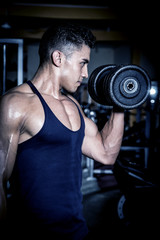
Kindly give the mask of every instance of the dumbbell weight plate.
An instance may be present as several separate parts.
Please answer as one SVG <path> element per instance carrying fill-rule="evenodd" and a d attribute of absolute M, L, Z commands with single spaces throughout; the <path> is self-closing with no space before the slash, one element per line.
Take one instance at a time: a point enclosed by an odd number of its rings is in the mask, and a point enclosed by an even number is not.
<path fill-rule="evenodd" d="M 88 91 L 92 99 L 98 103 L 103 105 L 107 105 L 105 97 L 105 93 L 103 91 L 103 81 L 105 76 L 109 74 L 112 69 L 116 67 L 116 65 L 105 65 L 98 67 L 92 72 L 88 81 Z"/>
<path fill-rule="evenodd" d="M 105 92 L 109 93 L 109 97 L 111 98 L 113 103 L 118 106 L 125 109 L 131 109 L 136 108 L 141 105 L 145 102 L 148 96 L 150 88 L 150 80 L 148 76 L 144 70 L 138 66 L 134 65 L 125 65 L 127 66 L 123 66 L 116 71 L 114 73 L 110 79 L 109 88 L 110 89 L 106 89 L 107 85 L 108 84 L 104 81 L 103 85 L 104 85 Z"/>
<path fill-rule="evenodd" d="M 149 94 L 150 86 L 150 80 L 146 72 L 140 67 L 136 65 L 127 65 L 123 66 L 111 65 L 105 65 L 97 68 L 93 71 L 89 79 L 88 84 L 88 90 L 91 97 L 97 102 L 103 105 L 114 105 L 126 109 L 131 109 L 136 108 L 145 102 Z"/>

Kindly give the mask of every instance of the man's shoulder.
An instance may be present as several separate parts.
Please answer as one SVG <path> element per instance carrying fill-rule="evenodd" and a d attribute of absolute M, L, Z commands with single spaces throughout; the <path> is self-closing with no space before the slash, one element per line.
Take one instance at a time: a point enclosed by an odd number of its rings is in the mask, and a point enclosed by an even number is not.
<path fill-rule="evenodd" d="M 4 107 L 9 109 L 10 107 L 14 107 L 14 109 L 15 109 L 19 108 L 25 104 L 26 106 L 27 102 L 29 104 L 31 94 L 32 96 L 33 94 L 29 91 L 29 87 L 28 89 L 27 84 L 24 83 L 24 84 L 17 86 L 16 87 L 11 89 L 4 94 L 1 98 L 0 103 L 1 101 L 1 107 Z"/>

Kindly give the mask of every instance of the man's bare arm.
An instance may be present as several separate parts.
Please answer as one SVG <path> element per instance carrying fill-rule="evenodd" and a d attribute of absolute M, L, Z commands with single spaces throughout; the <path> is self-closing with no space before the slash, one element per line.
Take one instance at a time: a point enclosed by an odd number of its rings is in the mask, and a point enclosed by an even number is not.
<path fill-rule="evenodd" d="M 11 175 L 14 164 L 15 159 L 17 150 L 19 136 L 20 118 L 15 110 L 18 102 L 15 101 L 15 97 L 11 94 L 9 94 L 3 97 L 2 98 L 0 104 L 0 220 L 3 221 L 5 217 L 6 213 L 6 200 L 5 191 L 7 181 Z"/>
<path fill-rule="evenodd" d="M 110 165 L 114 164 L 118 155 L 121 145 L 123 136 L 124 128 L 124 113 L 122 112 L 115 112 L 113 111 L 110 117 L 109 121 L 107 121 L 101 132 L 99 132 L 97 127 L 93 121 L 85 117 L 84 116 L 86 128 L 85 129 L 85 136 L 84 141 L 82 146 L 82 150 L 83 154 L 91 158 L 104 164 L 108 164 Z"/>

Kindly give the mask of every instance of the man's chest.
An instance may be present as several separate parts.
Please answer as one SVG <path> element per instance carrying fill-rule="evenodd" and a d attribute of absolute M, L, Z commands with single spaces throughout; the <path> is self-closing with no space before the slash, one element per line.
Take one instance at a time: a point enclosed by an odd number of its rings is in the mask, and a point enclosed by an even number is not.
<path fill-rule="evenodd" d="M 80 116 L 78 108 L 74 102 L 68 99 L 64 99 L 61 101 L 53 99 L 54 98 L 45 97 L 44 99 L 45 101 L 42 105 L 42 102 L 38 99 L 36 99 L 29 107 L 27 112 L 25 118 L 22 131 L 21 132 L 19 143 L 20 143 L 29 139 L 36 135 L 42 128 L 48 115 L 46 115 L 46 111 L 50 113 L 50 118 L 56 119 L 58 121 L 67 128 L 71 130 L 72 131 L 77 131 L 79 128 L 80 130 L 81 122 Z"/>

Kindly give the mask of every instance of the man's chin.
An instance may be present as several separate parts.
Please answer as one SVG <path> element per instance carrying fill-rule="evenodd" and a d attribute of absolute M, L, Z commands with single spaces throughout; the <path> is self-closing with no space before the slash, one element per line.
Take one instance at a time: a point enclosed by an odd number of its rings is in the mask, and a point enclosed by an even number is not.
<path fill-rule="evenodd" d="M 74 95 L 77 91 L 78 87 L 75 89 L 71 89 L 73 90 L 68 89 L 64 89 L 64 87 L 61 91 L 62 93 L 67 94 Z"/>

